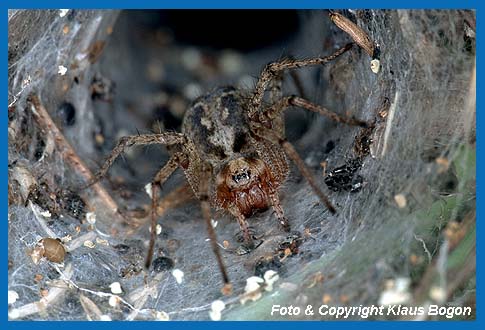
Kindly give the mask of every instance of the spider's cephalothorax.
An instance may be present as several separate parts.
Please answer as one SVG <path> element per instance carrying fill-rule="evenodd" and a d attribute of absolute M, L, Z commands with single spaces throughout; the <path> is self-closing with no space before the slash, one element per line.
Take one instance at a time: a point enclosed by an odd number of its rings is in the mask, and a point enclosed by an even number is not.
<path fill-rule="evenodd" d="M 252 240 L 248 231 L 245 218 L 251 216 L 253 212 L 273 206 L 282 225 L 289 230 L 289 226 L 281 210 L 277 189 L 286 178 L 288 173 L 288 164 L 283 150 L 279 145 L 264 137 L 258 136 L 253 127 L 258 123 L 253 123 L 248 116 L 248 97 L 241 91 L 231 87 L 224 87 L 216 90 L 211 93 L 196 100 L 185 116 L 182 129 L 184 134 L 195 146 L 195 150 L 199 159 L 203 159 L 210 168 L 211 176 L 209 183 L 210 201 L 214 207 L 227 210 L 237 218 L 242 230 L 246 243 L 252 245 Z M 198 195 L 197 183 L 192 182 L 192 171 L 188 170 L 187 178 L 194 192 Z M 277 132 L 281 137 L 283 132 Z"/>
<path fill-rule="evenodd" d="M 249 251 L 255 246 L 246 221 L 255 211 L 272 207 L 279 224 L 288 232 L 290 228 L 279 199 L 278 189 L 288 176 L 288 162 L 286 157 L 292 160 L 325 206 L 334 214 L 335 209 L 320 189 L 310 172 L 292 145 L 285 139 L 283 113 L 288 107 L 295 106 L 324 115 L 338 122 L 366 127 L 368 123 L 352 118 L 344 117 L 298 96 L 281 96 L 281 80 L 285 71 L 305 66 L 325 64 L 341 55 L 350 49 L 352 45 L 348 44 L 329 56 L 302 60 L 285 60 L 268 64 L 263 71 L 253 91 L 243 91 L 230 87 L 219 88 L 205 96 L 198 98 L 185 114 L 181 133 L 169 132 L 123 137 L 117 144 L 91 184 L 104 177 L 111 165 L 126 147 L 137 145 L 160 144 L 170 146 L 171 158 L 156 175 L 152 183 L 151 237 L 146 267 L 150 267 L 155 240 L 156 227 L 157 193 L 159 188 L 177 168 L 181 168 L 184 172 L 194 196 L 200 201 L 212 248 L 219 264 L 227 292 L 230 284 L 218 247 L 215 233 L 211 223 L 210 207 L 226 210 L 236 218 L 243 233 L 245 251 Z M 267 90 L 270 97 L 265 98 Z"/>

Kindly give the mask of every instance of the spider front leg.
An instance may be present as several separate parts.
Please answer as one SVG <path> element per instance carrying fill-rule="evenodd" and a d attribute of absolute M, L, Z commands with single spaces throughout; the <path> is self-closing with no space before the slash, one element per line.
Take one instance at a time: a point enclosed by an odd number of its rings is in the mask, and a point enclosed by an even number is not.
<path fill-rule="evenodd" d="M 327 117 L 337 122 L 347 124 L 347 125 L 358 126 L 366 128 L 373 124 L 351 117 L 342 116 L 334 112 L 329 110 L 324 107 L 313 103 L 303 98 L 296 96 L 287 96 L 274 103 L 272 106 L 268 107 L 265 111 L 261 112 L 259 120 L 265 126 L 269 125 L 269 122 L 279 117 L 284 110 L 291 106 L 296 106 L 319 114 Z"/>
<path fill-rule="evenodd" d="M 261 112 L 257 121 L 265 127 L 264 132 L 257 133 L 262 136 L 269 136 L 274 141 L 279 143 L 285 151 L 286 155 L 292 159 L 297 166 L 299 170 L 309 183 L 315 193 L 331 212 L 336 213 L 335 209 L 325 194 L 319 189 L 313 176 L 291 143 L 285 139 L 280 138 L 270 130 L 267 128 L 272 128 L 272 124 L 274 120 L 280 120 L 282 112 L 291 106 L 297 106 L 305 109 L 325 116 L 337 122 L 363 127 L 368 127 L 373 124 L 353 118 L 345 117 L 338 114 L 327 109 L 322 106 L 315 104 L 305 99 L 295 96 L 291 96 L 283 98 Z"/>
<path fill-rule="evenodd" d="M 337 122 L 362 127 L 370 127 L 372 124 L 358 119 L 342 116 L 323 107 L 300 97 L 294 96 L 289 96 L 276 101 L 273 105 L 260 112 L 258 117 L 255 123 L 263 125 L 259 129 L 258 135 L 263 136 L 268 136 L 272 140 L 280 144 L 283 148 L 287 156 L 291 158 L 310 185 L 315 193 L 332 213 L 337 212 L 326 195 L 319 189 L 313 176 L 291 143 L 285 139 L 278 136 L 271 129 L 275 128 L 273 123 L 281 119 L 283 111 L 292 106 L 296 106 L 325 116 Z"/>
<path fill-rule="evenodd" d="M 290 230 L 290 225 L 288 221 L 284 215 L 284 212 L 280 202 L 279 196 L 277 192 L 275 192 L 270 195 L 270 197 L 272 204 L 273 210 L 275 211 L 276 217 L 278 220 L 279 225 L 282 227 L 285 232 L 289 232 Z"/>
<path fill-rule="evenodd" d="M 350 43 L 339 49 L 334 54 L 324 57 L 313 58 L 300 60 L 286 59 L 282 61 L 269 63 L 262 72 L 255 88 L 254 94 L 251 98 L 250 103 L 249 117 L 254 119 L 259 110 L 263 100 L 264 95 L 270 83 L 281 74 L 284 70 L 316 65 L 323 65 L 335 59 L 349 50 L 354 44 Z"/>
<path fill-rule="evenodd" d="M 236 206 L 233 206 L 228 209 L 231 214 L 235 217 L 238 223 L 242 233 L 243 243 L 242 249 L 247 253 L 252 250 L 256 248 L 259 244 L 255 244 L 253 234 L 250 229 L 247 222 L 246 218 Z M 288 221 L 284 215 L 284 212 L 280 202 L 278 192 L 274 191 L 269 194 L 269 198 L 279 224 L 283 229 L 284 231 L 289 232 L 290 230 L 290 225 Z"/>
<path fill-rule="evenodd" d="M 86 188 L 94 184 L 103 178 L 118 156 L 124 152 L 125 148 L 140 145 L 160 144 L 167 145 L 171 145 L 182 144 L 185 140 L 185 136 L 179 133 L 165 132 L 167 133 L 154 134 L 150 134 L 131 136 L 122 137 L 119 141 L 106 160 L 99 171 L 95 174 L 93 179 L 84 188 Z M 161 185 L 173 172 L 177 168 L 181 154 L 177 153 L 171 157 L 165 166 L 157 174 L 152 184 L 152 199 L 151 222 L 151 236 L 149 249 L 145 264 L 146 268 L 150 266 L 152 258 L 156 232 L 156 223 L 155 219 L 156 213 L 156 189 L 157 185 Z"/>
<path fill-rule="evenodd" d="M 278 72 L 269 83 L 268 90 L 270 104 L 273 104 L 279 100 L 283 97 L 282 92 L 283 76 L 283 72 Z M 281 112 L 280 116 L 276 115 L 272 118 L 271 127 L 272 129 L 283 137 L 285 130 L 285 122 L 284 117 Z M 261 121 L 263 125 L 266 124 Z"/>
<path fill-rule="evenodd" d="M 329 211 L 333 214 L 337 213 L 336 212 L 335 208 L 329 200 L 327 196 L 321 191 L 316 182 L 312 174 L 291 143 L 286 140 L 280 140 L 279 142 L 285 151 L 285 152 L 294 162 L 297 166 L 299 170 L 308 182 L 314 192 L 325 205 Z"/>
<path fill-rule="evenodd" d="M 172 155 L 168 161 L 164 166 L 157 174 L 151 184 L 151 195 L 152 199 L 151 214 L 151 230 L 150 241 L 147 255 L 146 259 L 145 264 L 146 269 L 149 269 L 152 261 L 155 242 L 156 236 L 156 226 L 157 204 L 158 199 L 157 197 L 157 193 L 161 186 L 173 173 L 179 165 L 182 159 L 185 155 L 181 153 L 177 153 Z"/>
<path fill-rule="evenodd" d="M 252 234 L 249 229 L 248 223 L 246 220 L 246 218 L 236 206 L 233 206 L 228 209 L 231 214 L 235 217 L 238 223 L 242 233 L 244 245 L 246 249 L 252 250 L 255 246 Z"/>
<path fill-rule="evenodd" d="M 121 138 L 104 163 L 99 171 L 95 174 L 93 179 L 85 186 L 81 188 L 83 189 L 87 188 L 100 180 L 105 177 L 109 169 L 117 158 L 120 155 L 124 152 L 125 148 L 135 146 L 155 144 L 172 145 L 181 144 L 185 141 L 185 137 L 182 133 L 164 132 L 166 133 L 154 134 L 150 134 L 130 136 L 126 136 Z"/>
<path fill-rule="evenodd" d="M 221 291 L 224 295 L 228 295 L 232 293 L 232 286 L 230 283 L 226 268 L 224 264 L 217 240 L 217 236 L 211 221 L 211 212 L 209 198 L 209 182 L 211 175 L 211 171 L 209 169 L 203 170 L 200 175 L 199 190 L 199 195 L 198 197 L 200 201 L 203 217 L 205 221 L 210 241 L 211 247 L 216 258 L 221 274 L 223 278 L 224 285 Z"/>

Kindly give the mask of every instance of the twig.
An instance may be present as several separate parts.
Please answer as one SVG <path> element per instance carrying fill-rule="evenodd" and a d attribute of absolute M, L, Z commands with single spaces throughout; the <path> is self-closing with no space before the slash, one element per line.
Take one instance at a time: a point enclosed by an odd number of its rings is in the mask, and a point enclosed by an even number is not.
<path fill-rule="evenodd" d="M 86 318 L 90 321 L 95 320 L 101 320 L 102 316 L 102 313 L 99 307 L 90 299 L 82 294 L 81 294 L 79 298 L 81 305 L 83 309 L 86 314 Z"/>
<path fill-rule="evenodd" d="M 31 209 L 33 212 L 35 218 L 39 223 L 40 225 L 47 235 L 47 237 L 57 237 L 57 235 L 48 227 L 44 217 L 41 213 L 42 212 L 40 207 L 30 201 L 29 200 L 29 205 Z"/>
<path fill-rule="evenodd" d="M 79 157 L 56 125 L 53 121 L 45 108 L 41 103 L 37 95 L 31 95 L 28 101 L 31 106 L 31 110 L 38 125 L 43 130 L 48 134 L 51 134 L 59 151 L 67 163 L 87 182 L 93 181 L 94 177 L 92 173 L 82 160 Z M 105 189 L 98 183 L 95 183 L 92 187 L 94 191 L 99 197 L 104 206 L 109 210 L 118 218 L 124 221 L 123 217 L 118 211 L 119 209 L 117 204 Z"/>
<path fill-rule="evenodd" d="M 400 97 L 400 93 L 396 91 L 394 99 L 391 105 L 390 104 L 389 110 L 387 116 L 387 120 L 385 128 L 383 144 L 381 151 L 381 158 L 384 156 L 387 150 L 388 143 L 388 139 L 389 139 L 395 112 L 397 107 L 397 103 L 398 103 Z"/>
<path fill-rule="evenodd" d="M 128 302 L 122 298 L 117 295 L 110 293 L 98 291 L 96 291 L 88 289 L 78 286 L 75 282 L 70 279 L 70 275 L 66 277 L 66 272 L 62 272 L 57 265 L 54 265 L 54 267 L 59 274 L 61 275 L 60 279 L 65 282 L 68 286 L 71 286 L 82 292 L 84 292 L 100 297 L 115 297 L 120 300 L 119 301 L 123 303 L 131 309 L 136 310 L 136 308 Z M 70 265 L 67 266 L 70 267 Z"/>
<path fill-rule="evenodd" d="M 376 48 L 374 43 L 366 32 L 361 28 L 350 20 L 344 16 L 340 14 L 335 12 L 330 12 L 330 18 L 334 24 L 349 35 L 365 52 L 369 54 L 370 57 L 374 57 Z"/>
<path fill-rule="evenodd" d="M 420 241 L 423 247 L 423 248 L 426 253 L 428 257 L 428 264 L 431 263 L 432 259 L 432 256 L 427 247 L 426 244 L 422 238 L 420 238 L 416 235 L 414 235 L 415 240 Z"/>
<path fill-rule="evenodd" d="M 143 286 L 132 291 L 128 297 L 129 300 L 133 302 L 134 305 L 133 310 L 126 318 L 126 320 L 134 320 L 137 316 L 145 304 L 149 296 L 156 298 L 157 294 L 157 286 L 161 281 L 163 277 L 164 273 L 158 273 L 149 284 Z"/>
<path fill-rule="evenodd" d="M 28 316 L 34 314 L 41 312 L 45 310 L 52 304 L 57 301 L 58 297 L 65 292 L 67 288 L 55 287 L 50 289 L 48 294 L 44 297 L 37 301 L 23 305 L 23 306 L 16 308 L 9 311 L 9 319 L 20 319 Z M 64 274 L 59 270 L 61 277 L 64 281 L 70 281 L 73 272 L 72 269 L 71 264 L 67 265 Z"/>

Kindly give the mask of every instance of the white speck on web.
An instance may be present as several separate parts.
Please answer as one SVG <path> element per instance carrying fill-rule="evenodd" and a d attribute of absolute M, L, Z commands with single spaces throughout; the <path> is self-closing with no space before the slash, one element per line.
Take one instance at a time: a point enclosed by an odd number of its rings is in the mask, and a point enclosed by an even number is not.
<path fill-rule="evenodd" d="M 275 271 L 271 270 L 267 270 L 269 271 L 266 271 L 263 277 L 265 281 L 266 285 L 265 290 L 269 292 L 270 290 L 271 292 L 273 288 L 273 284 L 279 279 L 279 275 Z"/>
<path fill-rule="evenodd" d="M 180 284 L 183 282 L 184 272 L 179 269 L 174 269 L 172 272 L 172 274 L 176 280 L 177 283 Z"/>
<path fill-rule="evenodd" d="M 59 16 L 61 17 L 65 17 L 69 11 L 69 9 L 60 9 L 59 12 Z"/>
<path fill-rule="evenodd" d="M 96 222 L 96 214 L 93 212 L 87 212 L 86 215 L 86 219 L 89 224 L 95 224 Z"/>
<path fill-rule="evenodd" d="M 67 70 L 67 68 L 61 65 L 58 68 L 58 74 L 62 76 L 66 74 Z"/>
<path fill-rule="evenodd" d="M 219 300 L 216 300 L 212 302 L 211 307 L 211 311 L 209 311 L 209 315 L 212 321 L 217 321 L 221 320 L 221 316 L 222 316 L 221 312 L 225 309 L 225 304 L 223 301 Z"/>
<path fill-rule="evenodd" d="M 119 282 L 114 282 L 109 286 L 110 288 L 112 293 L 115 294 L 120 294 L 124 291 L 122 291 L 121 286 Z"/>
<path fill-rule="evenodd" d="M 9 305 L 15 303 L 16 301 L 19 297 L 18 293 L 16 291 L 10 290 L 8 292 L 8 303 Z"/>
<path fill-rule="evenodd" d="M 152 185 L 153 184 L 149 183 L 145 185 L 145 190 L 147 194 L 148 194 L 151 199 L 152 197 Z"/>

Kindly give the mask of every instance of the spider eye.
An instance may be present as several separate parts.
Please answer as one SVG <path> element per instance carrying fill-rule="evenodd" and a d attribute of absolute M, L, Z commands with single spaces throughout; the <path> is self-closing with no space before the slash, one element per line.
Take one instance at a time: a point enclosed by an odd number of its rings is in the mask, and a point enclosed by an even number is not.
<path fill-rule="evenodd" d="M 250 178 L 250 170 L 243 172 L 232 176 L 232 178 L 235 183 L 239 183 L 242 179 L 249 180 Z"/>

